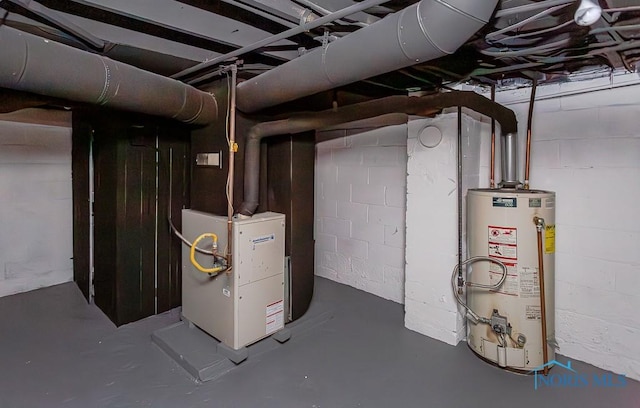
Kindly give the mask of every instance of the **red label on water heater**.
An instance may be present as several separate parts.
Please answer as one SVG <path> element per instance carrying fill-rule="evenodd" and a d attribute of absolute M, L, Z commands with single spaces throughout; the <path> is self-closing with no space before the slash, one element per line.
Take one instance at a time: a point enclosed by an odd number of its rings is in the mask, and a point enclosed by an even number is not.
<path fill-rule="evenodd" d="M 488 229 L 488 256 L 509 260 L 517 261 L 517 229 L 513 227 L 489 226 Z"/>

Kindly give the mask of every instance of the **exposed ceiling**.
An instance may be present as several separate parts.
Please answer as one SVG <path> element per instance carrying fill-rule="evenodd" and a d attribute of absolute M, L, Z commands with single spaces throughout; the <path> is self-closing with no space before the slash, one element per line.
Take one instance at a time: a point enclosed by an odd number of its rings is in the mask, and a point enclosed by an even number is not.
<path fill-rule="evenodd" d="M 351 0 L 136 0 L 0 0 L 0 23 L 29 32 L 167 76 L 172 76 L 191 84 L 201 85 L 214 78 L 221 65 L 241 59 L 240 75 L 247 78 L 286 62 L 328 41 L 334 41 L 412 4 L 416 0 L 392 0 L 356 13 L 225 60 L 224 56 L 270 37 L 358 3 Z M 570 76 L 606 75 L 613 69 L 635 71 L 640 55 L 640 3 L 636 0 L 598 0 L 603 10 L 602 17 L 591 26 L 583 27 L 573 21 L 579 0 L 501 0 L 490 22 L 453 55 L 368 79 L 345 87 L 351 93 L 377 97 L 416 91 L 429 91 L 463 81 L 473 81 L 504 86 L 523 84 L 533 77 L 542 83 L 566 80 Z M 210 60 L 220 61 L 186 75 L 180 73 L 185 69 Z"/>

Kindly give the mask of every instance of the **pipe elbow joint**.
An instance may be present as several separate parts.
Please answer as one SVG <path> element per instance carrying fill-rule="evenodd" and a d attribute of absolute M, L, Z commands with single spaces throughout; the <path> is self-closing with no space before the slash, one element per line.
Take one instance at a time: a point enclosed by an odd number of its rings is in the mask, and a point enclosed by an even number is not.
<path fill-rule="evenodd" d="M 246 139 L 247 143 L 253 142 L 257 142 L 259 143 L 262 138 L 259 133 L 255 130 L 257 126 L 253 126 L 247 134 Z"/>
<path fill-rule="evenodd" d="M 259 203 L 254 201 L 243 201 L 241 205 L 238 210 L 238 214 L 245 217 L 251 217 L 254 215 Z"/>

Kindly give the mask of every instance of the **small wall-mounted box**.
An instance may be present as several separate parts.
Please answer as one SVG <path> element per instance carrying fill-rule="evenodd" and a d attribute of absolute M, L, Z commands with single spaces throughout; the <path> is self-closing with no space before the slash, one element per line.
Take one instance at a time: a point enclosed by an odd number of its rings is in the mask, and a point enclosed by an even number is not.
<path fill-rule="evenodd" d="M 217 167 L 222 168 L 222 151 L 218 152 L 210 153 L 198 153 L 196 156 L 196 165 L 200 166 L 204 166 Z"/>

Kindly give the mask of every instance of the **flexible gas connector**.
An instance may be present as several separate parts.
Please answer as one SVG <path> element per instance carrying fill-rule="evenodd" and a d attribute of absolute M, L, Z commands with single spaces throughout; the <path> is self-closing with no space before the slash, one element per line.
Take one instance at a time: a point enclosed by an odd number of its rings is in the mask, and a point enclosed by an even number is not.
<path fill-rule="evenodd" d="M 195 255 L 196 249 L 198 242 L 204 238 L 209 237 L 213 238 L 212 252 L 215 258 L 217 247 L 217 242 L 218 238 L 216 234 L 210 233 L 204 233 L 195 239 L 192 244 L 190 248 L 190 260 L 196 269 L 203 273 L 212 274 L 220 272 L 224 268 L 221 266 L 210 268 L 205 268 L 195 259 Z"/>
<path fill-rule="evenodd" d="M 451 285 L 455 299 L 466 311 L 465 316 L 471 320 L 475 324 L 479 323 L 490 324 L 491 320 L 492 319 L 481 316 L 476 313 L 468 306 L 459 293 L 460 286 L 456 285 L 456 277 L 459 277 L 458 271 L 470 264 L 481 261 L 491 262 L 497 264 L 502 269 L 502 275 L 499 281 L 493 285 L 480 284 L 467 281 L 466 283 L 462 280 L 463 286 L 481 288 L 489 290 L 496 290 L 500 288 L 507 278 L 508 270 L 506 265 L 502 262 L 493 258 L 485 256 L 476 256 L 463 261 L 462 264 L 458 264 L 454 267 L 451 278 Z"/>

